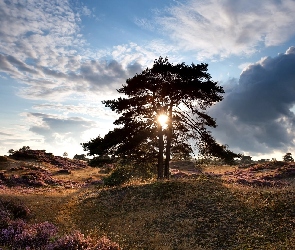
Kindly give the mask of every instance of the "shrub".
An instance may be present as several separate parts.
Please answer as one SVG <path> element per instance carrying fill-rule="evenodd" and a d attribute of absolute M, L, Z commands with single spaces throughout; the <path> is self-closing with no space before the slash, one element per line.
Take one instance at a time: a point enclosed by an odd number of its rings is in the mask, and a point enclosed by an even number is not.
<path fill-rule="evenodd" d="M 48 245 L 46 249 L 49 250 L 84 250 L 91 249 L 91 239 L 87 237 L 86 239 L 84 235 L 79 231 L 74 231 L 72 234 L 63 236 L 63 237 L 59 239 L 55 242 L 51 244 Z"/>
<path fill-rule="evenodd" d="M 119 166 L 121 167 L 116 167 L 108 177 L 104 178 L 104 184 L 108 186 L 115 186 L 123 184 L 129 181 L 132 177 L 133 170 L 132 167 L 128 166 Z"/>
<path fill-rule="evenodd" d="M 10 214 L 6 209 L 0 208 L 0 230 L 4 228 L 7 228 L 11 220 L 11 216 Z"/>
<path fill-rule="evenodd" d="M 39 223 L 31 225 L 27 224 L 22 220 L 13 221 L 12 225 L 8 227 L 8 229 L 2 231 L 2 239 L 6 240 L 5 244 L 13 247 L 17 249 L 43 249 L 48 244 L 51 239 L 57 232 L 57 228 L 52 224 L 48 222 Z"/>
<path fill-rule="evenodd" d="M 120 248 L 118 244 L 114 242 L 113 242 L 106 237 L 105 236 L 101 238 L 94 247 L 93 250 L 120 250 Z"/>
<path fill-rule="evenodd" d="M 1 201 L 0 199 L 0 209 L 5 210 L 11 215 L 12 219 L 24 219 L 28 218 L 30 214 L 30 210 L 23 204 L 19 201 L 10 200 L 6 201 Z"/>
<path fill-rule="evenodd" d="M 95 157 L 88 162 L 89 166 L 96 167 L 102 167 L 106 164 L 113 164 L 115 162 L 114 159 L 111 158 L 107 156 L 102 156 L 104 157 Z"/>

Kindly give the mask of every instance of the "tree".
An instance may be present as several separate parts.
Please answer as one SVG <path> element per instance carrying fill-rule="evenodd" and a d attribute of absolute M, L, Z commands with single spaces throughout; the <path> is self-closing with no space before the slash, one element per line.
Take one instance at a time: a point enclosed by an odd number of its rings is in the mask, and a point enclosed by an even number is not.
<path fill-rule="evenodd" d="M 15 153 L 15 150 L 13 149 L 9 149 L 8 152 L 11 156 L 12 155 Z"/>
<path fill-rule="evenodd" d="M 28 146 L 24 146 L 18 150 L 21 152 L 24 152 L 30 150 L 30 147 Z"/>
<path fill-rule="evenodd" d="M 190 143 L 192 139 L 196 141 L 199 152 L 204 155 L 210 155 L 228 160 L 238 156 L 238 155 L 230 151 L 226 146 L 218 144 L 207 129 L 209 127 L 216 127 L 216 121 L 205 112 L 207 108 L 223 99 L 222 95 L 224 91 L 222 87 L 212 80 L 210 75 L 207 71 L 208 64 L 188 65 L 182 63 L 174 65 L 169 62 L 167 58 L 160 58 L 154 61 L 154 66 L 150 69 L 148 68 L 141 73 L 136 75 L 132 78 L 126 80 L 126 84 L 121 87 L 118 92 L 128 97 L 104 101 L 105 106 L 118 113 L 121 116 L 113 123 L 119 127 L 110 132 L 103 138 L 99 136 L 87 143 L 82 144 L 84 150 L 89 151 L 89 155 L 111 155 L 115 157 L 128 158 L 138 161 L 145 160 L 154 160 L 157 158 L 158 163 L 157 166 L 158 178 L 169 178 L 169 164 L 172 153 L 188 155 L 194 150 Z M 165 125 L 160 122 L 158 118 L 166 116 L 167 120 Z"/>
<path fill-rule="evenodd" d="M 75 154 L 73 158 L 74 159 L 78 160 L 82 160 L 86 161 L 87 159 L 85 155 L 86 154 L 79 154 L 81 155 Z"/>
<path fill-rule="evenodd" d="M 283 156 L 283 160 L 286 162 L 294 162 L 294 160 L 291 153 L 287 153 Z"/>
<path fill-rule="evenodd" d="M 66 153 L 65 151 L 63 154 L 64 157 L 67 157 L 68 155 L 67 151 Z"/>

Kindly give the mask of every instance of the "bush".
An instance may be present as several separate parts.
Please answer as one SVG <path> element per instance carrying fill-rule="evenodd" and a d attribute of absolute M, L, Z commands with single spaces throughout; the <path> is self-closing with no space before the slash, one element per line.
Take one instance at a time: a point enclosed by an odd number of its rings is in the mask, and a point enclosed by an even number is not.
<path fill-rule="evenodd" d="M 12 247 L 14 249 L 43 249 L 48 244 L 51 239 L 51 237 L 55 235 L 58 229 L 52 224 L 48 222 L 39 223 L 31 225 L 27 224 L 22 220 L 16 220 L 12 221 L 8 227 L 0 230 L 0 244 Z"/>
<path fill-rule="evenodd" d="M 106 164 L 111 164 L 115 162 L 115 160 L 109 157 L 94 157 L 93 159 L 89 160 L 88 164 L 90 165 L 88 166 L 97 167 L 102 167 Z"/>
<path fill-rule="evenodd" d="M 109 240 L 108 238 L 104 236 L 104 237 L 101 238 L 94 247 L 93 250 L 120 250 L 120 248 L 118 244 Z"/>
<path fill-rule="evenodd" d="M 2 201 L 0 199 L 0 210 L 5 211 L 9 213 L 12 219 L 24 219 L 28 218 L 30 214 L 30 210 L 23 204 L 19 201 L 12 200 Z"/>
<path fill-rule="evenodd" d="M 108 177 L 104 178 L 104 184 L 108 186 L 114 186 L 121 185 L 127 182 L 132 178 L 133 168 L 129 166 L 119 166 L 121 167 L 116 167 Z"/>
<path fill-rule="evenodd" d="M 131 164 L 124 162 L 122 163 L 117 163 L 115 168 L 114 169 L 108 177 L 104 178 L 104 184 L 108 186 L 116 186 L 121 185 L 128 182 L 129 181 L 133 178 L 142 180 L 151 179 L 155 174 L 154 169 L 152 164 L 146 164 L 144 163 L 131 165 Z"/>
<path fill-rule="evenodd" d="M 55 242 L 54 243 L 49 245 L 46 249 L 49 250 L 82 250 L 91 249 L 91 243 L 90 238 L 87 237 L 87 238 L 79 231 L 74 231 L 72 234 L 63 236 L 63 237 L 59 239 Z"/>

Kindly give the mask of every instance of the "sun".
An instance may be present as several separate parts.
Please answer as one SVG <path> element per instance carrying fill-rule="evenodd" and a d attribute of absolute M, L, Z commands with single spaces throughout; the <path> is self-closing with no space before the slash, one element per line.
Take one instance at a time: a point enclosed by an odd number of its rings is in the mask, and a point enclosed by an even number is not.
<path fill-rule="evenodd" d="M 159 124 L 163 127 L 167 126 L 168 116 L 164 114 L 160 114 L 157 119 Z"/>

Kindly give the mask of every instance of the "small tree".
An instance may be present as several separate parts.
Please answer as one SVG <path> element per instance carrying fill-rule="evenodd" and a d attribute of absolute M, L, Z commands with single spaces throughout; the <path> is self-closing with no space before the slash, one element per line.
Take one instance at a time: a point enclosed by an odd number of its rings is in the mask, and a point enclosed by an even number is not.
<path fill-rule="evenodd" d="M 68 155 L 67 151 L 66 153 L 65 151 L 63 154 L 64 157 L 67 157 Z"/>
<path fill-rule="evenodd" d="M 73 159 L 80 160 L 87 160 L 86 156 L 84 155 L 86 154 L 79 154 L 81 155 L 75 154 L 73 158 Z"/>
<path fill-rule="evenodd" d="M 15 150 L 13 149 L 9 149 L 8 152 L 11 156 L 12 155 L 15 153 Z"/>
<path fill-rule="evenodd" d="M 286 153 L 283 158 L 284 161 L 287 162 L 294 162 L 294 160 L 291 153 Z"/>
<path fill-rule="evenodd" d="M 30 147 L 28 146 L 24 146 L 18 150 L 21 152 L 24 152 L 30 150 Z"/>

